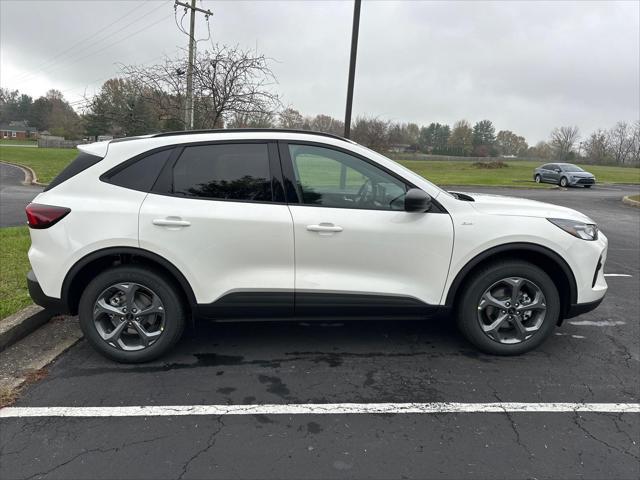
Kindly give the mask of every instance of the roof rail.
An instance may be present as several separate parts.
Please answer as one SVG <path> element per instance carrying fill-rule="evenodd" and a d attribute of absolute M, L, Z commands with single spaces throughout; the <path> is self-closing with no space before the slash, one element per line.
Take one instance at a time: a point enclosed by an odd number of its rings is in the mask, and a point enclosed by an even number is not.
<path fill-rule="evenodd" d="M 341 140 L 352 143 L 355 143 L 351 140 L 334 134 L 310 130 L 294 129 L 272 128 L 234 128 L 230 129 L 213 129 L 191 130 L 155 133 L 150 136 L 154 138 L 161 137 L 196 134 L 221 133 L 235 133 L 258 132 L 294 133 L 324 136 Z"/>

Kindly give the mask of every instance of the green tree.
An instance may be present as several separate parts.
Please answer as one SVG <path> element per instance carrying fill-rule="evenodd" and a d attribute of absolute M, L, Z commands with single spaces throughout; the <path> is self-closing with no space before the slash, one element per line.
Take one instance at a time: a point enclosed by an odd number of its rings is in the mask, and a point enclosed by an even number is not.
<path fill-rule="evenodd" d="M 473 150 L 475 155 L 480 156 L 495 156 L 497 153 L 495 146 L 496 139 L 495 134 L 495 128 L 490 120 L 483 120 L 476 123 L 473 128 Z"/>

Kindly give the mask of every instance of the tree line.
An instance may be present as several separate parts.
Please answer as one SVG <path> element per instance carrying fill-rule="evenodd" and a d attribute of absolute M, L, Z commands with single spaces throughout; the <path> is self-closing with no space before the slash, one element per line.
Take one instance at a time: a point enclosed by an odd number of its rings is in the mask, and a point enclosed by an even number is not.
<path fill-rule="evenodd" d="M 186 64 L 183 58 L 166 58 L 162 63 L 149 66 L 121 65 L 119 77 L 105 81 L 97 94 L 75 104 L 69 104 L 60 92 L 52 90 L 36 100 L 16 90 L 1 89 L 0 94 L 0 124 L 12 121 L 27 121 L 30 126 L 71 139 L 94 138 L 100 135 L 131 136 L 160 131 L 183 130 L 185 125 Z M 621 165 L 640 163 L 640 122 L 633 123 L 619 122 L 608 130 L 600 129 L 583 138 L 576 126 L 555 127 L 547 141 L 530 146 L 524 137 L 509 130 L 497 131 L 491 120 L 485 119 L 472 124 L 463 119 L 451 125 L 435 122 L 426 125 L 389 121 L 375 117 L 359 116 L 352 122 L 351 135 L 355 141 L 379 151 L 393 150 L 453 156 L 480 157 L 526 157 L 560 161 L 585 160 L 597 163 L 609 163 Z M 344 122 L 327 115 L 305 116 L 292 107 L 285 107 L 280 96 L 276 91 L 277 81 L 270 67 L 271 60 L 255 51 L 215 44 L 211 51 L 198 52 L 194 62 L 193 90 L 194 94 L 193 124 L 195 129 L 226 128 L 287 128 L 320 131 L 340 135 L 344 133 Z"/>

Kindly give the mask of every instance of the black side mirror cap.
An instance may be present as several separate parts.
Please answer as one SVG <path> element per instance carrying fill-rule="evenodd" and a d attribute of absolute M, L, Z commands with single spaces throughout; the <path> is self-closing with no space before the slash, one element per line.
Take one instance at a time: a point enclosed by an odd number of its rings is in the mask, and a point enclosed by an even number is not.
<path fill-rule="evenodd" d="M 417 212 L 422 213 L 426 212 L 430 210 L 432 205 L 432 200 L 429 194 L 420 189 L 416 188 L 411 188 L 406 192 L 405 197 L 405 211 L 410 212 Z"/>

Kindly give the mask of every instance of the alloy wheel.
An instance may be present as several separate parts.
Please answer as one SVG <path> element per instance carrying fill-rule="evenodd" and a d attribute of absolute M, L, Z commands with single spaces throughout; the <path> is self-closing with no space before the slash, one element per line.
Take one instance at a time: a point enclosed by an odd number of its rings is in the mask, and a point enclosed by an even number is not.
<path fill-rule="evenodd" d="M 483 332 L 494 341 L 505 344 L 515 344 L 523 342 L 532 337 L 540 328 L 544 321 L 547 309 L 547 303 L 543 292 L 536 284 L 529 280 L 521 277 L 509 277 L 500 280 L 491 285 L 482 295 L 478 304 L 478 320 Z"/>
<path fill-rule="evenodd" d="M 101 293 L 94 304 L 93 313 L 93 320 L 96 330 L 102 339 L 111 346 L 123 351 L 135 351 L 145 349 L 157 342 L 164 330 L 165 324 L 165 310 L 163 302 L 158 295 L 149 288 L 137 283 L 119 283 L 110 286 Z"/>

